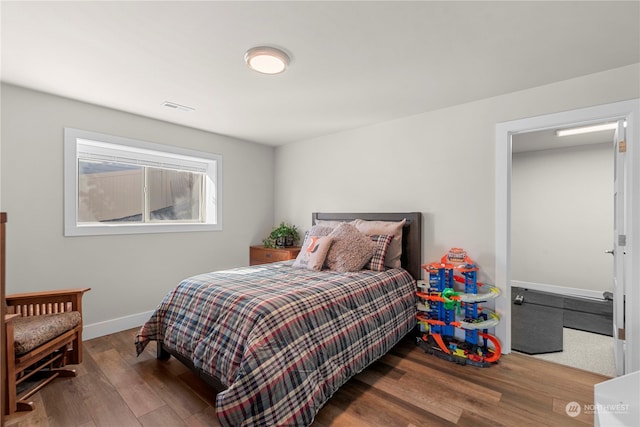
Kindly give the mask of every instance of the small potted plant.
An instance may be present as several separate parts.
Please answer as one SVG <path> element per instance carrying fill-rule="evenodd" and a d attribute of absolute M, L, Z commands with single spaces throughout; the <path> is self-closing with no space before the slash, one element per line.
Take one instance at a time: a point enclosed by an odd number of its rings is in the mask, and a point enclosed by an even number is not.
<path fill-rule="evenodd" d="M 287 224 L 285 222 L 281 222 L 281 224 L 273 229 L 267 238 L 263 240 L 265 247 L 286 247 L 293 246 L 294 243 L 299 240 L 299 234 L 296 226 Z"/>

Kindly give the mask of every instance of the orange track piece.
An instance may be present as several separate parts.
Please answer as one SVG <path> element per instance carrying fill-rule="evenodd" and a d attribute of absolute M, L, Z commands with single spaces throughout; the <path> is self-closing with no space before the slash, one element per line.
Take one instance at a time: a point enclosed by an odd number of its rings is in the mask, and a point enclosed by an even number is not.
<path fill-rule="evenodd" d="M 450 354 L 451 354 L 450 350 L 449 349 L 444 343 L 440 334 L 431 334 L 438 345 L 445 353 Z"/>
<path fill-rule="evenodd" d="M 431 295 L 421 292 L 416 292 L 416 295 L 420 298 L 422 298 L 428 300 L 443 302 L 447 302 L 447 301 L 444 297 L 436 295 Z M 455 301 L 460 300 L 461 296 L 454 296 L 456 295 L 449 297 L 449 300 L 453 300 Z"/>
<path fill-rule="evenodd" d="M 487 339 L 493 343 L 495 348 L 495 350 L 492 356 L 484 358 L 486 362 L 494 362 L 498 360 L 500 358 L 501 354 L 501 346 L 499 342 L 496 338 L 491 335 L 480 332 L 479 335 L 480 336 Z"/>

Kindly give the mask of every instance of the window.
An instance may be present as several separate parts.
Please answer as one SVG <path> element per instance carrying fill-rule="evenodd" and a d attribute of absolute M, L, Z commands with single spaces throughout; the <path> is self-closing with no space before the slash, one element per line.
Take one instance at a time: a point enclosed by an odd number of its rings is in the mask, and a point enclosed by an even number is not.
<path fill-rule="evenodd" d="M 221 230 L 221 155 L 194 151 L 75 129 L 65 128 L 65 232 L 65 236 Z"/>

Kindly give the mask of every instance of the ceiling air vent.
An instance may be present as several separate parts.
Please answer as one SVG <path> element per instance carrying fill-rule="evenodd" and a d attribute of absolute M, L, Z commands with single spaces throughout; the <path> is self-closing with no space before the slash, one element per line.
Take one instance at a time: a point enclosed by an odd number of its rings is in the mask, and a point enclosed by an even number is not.
<path fill-rule="evenodd" d="M 191 111 L 195 110 L 194 108 L 182 105 L 168 101 L 164 101 L 161 105 L 165 106 L 166 107 L 183 111 Z"/>

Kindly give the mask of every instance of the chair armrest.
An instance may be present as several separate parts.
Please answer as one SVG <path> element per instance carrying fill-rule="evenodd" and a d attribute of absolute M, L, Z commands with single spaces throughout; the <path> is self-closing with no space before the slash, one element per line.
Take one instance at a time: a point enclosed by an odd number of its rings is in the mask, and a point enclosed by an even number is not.
<path fill-rule="evenodd" d="M 4 323 L 6 324 L 14 321 L 12 320 L 21 316 L 18 314 L 5 314 L 4 317 Z"/>

